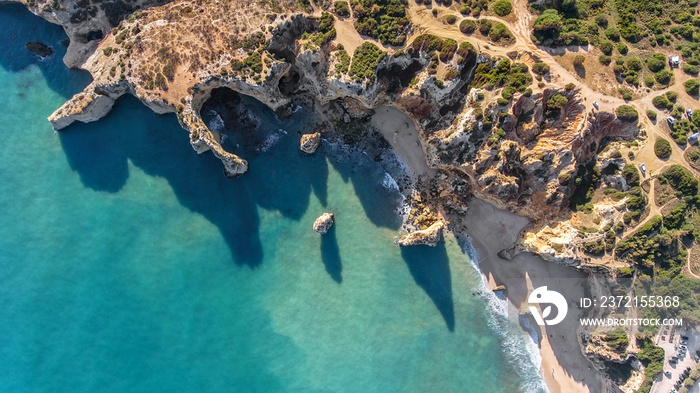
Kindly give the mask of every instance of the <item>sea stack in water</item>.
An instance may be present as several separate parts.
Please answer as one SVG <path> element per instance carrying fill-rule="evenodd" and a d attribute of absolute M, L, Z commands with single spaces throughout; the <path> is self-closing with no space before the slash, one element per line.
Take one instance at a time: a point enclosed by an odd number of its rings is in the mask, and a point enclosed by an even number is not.
<path fill-rule="evenodd" d="M 321 139 L 321 135 L 318 131 L 314 133 L 302 135 L 300 142 L 300 150 L 304 153 L 309 155 L 314 154 L 318 147 Z"/>
<path fill-rule="evenodd" d="M 334 222 L 334 214 L 326 212 L 316 219 L 313 224 L 313 230 L 320 234 L 326 234 Z"/>
<path fill-rule="evenodd" d="M 403 235 L 398 239 L 397 244 L 401 246 L 428 245 L 428 246 L 435 247 L 440 239 L 444 225 L 444 221 L 438 221 L 426 229 L 413 232 Z"/>
<path fill-rule="evenodd" d="M 24 46 L 30 51 L 38 55 L 43 58 L 50 57 L 53 53 L 53 49 L 49 46 L 40 42 L 29 42 Z"/>

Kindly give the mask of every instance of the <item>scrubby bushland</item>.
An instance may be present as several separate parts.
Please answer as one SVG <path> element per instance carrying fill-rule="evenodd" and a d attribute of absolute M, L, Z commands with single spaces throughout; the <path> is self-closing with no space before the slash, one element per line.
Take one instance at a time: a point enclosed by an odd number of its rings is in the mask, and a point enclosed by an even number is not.
<path fill-rule="evenodd" d="M 356 19 L 355 26 L 356 30 L 361 34 L 379 39 L 385 45 L 393 45 L 398 46 L 403 45 L 406 39 L 405 29 L 411 24 L 406 15 L 406 0 L 353 0 L 353 12 Z"/>
<path fill-rule="evenodd" d="M 356 81 L 360 82 L 366 79 L 372 83 L 375 78 L 375 71 L 380 61 L 386 56 L 386 52 L 383 51 L 371 42 L 365 41 L 362 45 L 357 48 L 353 55 L 349 75 L 353 77 Z"/>

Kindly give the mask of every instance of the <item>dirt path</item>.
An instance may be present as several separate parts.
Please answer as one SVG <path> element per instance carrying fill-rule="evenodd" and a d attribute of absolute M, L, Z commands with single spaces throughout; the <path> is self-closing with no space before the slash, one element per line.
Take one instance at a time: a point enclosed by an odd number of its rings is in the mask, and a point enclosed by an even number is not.
<path fill-rule="evenodd" d="M 687 248 L 687 269 L 689 274 L 695 278 L 700 278 L 700 276 L 697 275 L 692 271 L 690 262 L 691 254 L 691 249 L 689 248 Z"/>
<path fill-rule="evenodd" d="M 624 104 L 633 106 L 639 113 L 640 125 L 644 127 L 649 135 L 650 142 L 641 153 L 640 160 L 648 166 L 650 175 L 669 164 L 676 163 L 688 168 L 692 168 L 687 162 L 680 147 L 672 143 L 672 156 L 666 161 L 659 160 L 653 153 L 653 142 L 659 137 L 670 139 L 665 123 L 665 114 L 660 112 L 658 124 L 653 124 L 646 116 L 647 109 L 656 110 L 651 102 L 654 96 L 670 91 L 678 92 L 678 103 L 688 108 L 695 108 L 699 105 L 698 100 L 688 96 L 685 92 L 683 84 L 689 77 L 679 69 L 674 69 L 674 83 L 666 89 L 650 92 L 638 99 L 627 102 L 619 97 L 608 95 L 593 89 L 560 64 L 551 52 L 534 44 L 530 38 L 531 26 L 534 19 L 528 8 L 528 0 L 514 0 L 513 11 L 516 23 L 512 23 L 490 14 L 487 18 L 504 23 L 515 36 L 515 44 L 505 47 L 499 46 L 474 34 L 468 36 L 460 32 L 458 26 L 463 19 L 473 19 L 460 16 L 455 24 L 451 25 L 443 23 L 440 17 L 447 13 L 455 14 L 454 10 L 443 7 L 434 7 L 438 12 L 438 18 L 434 17 L 431 10 L 412 1 L 408 9 L 408 13 L 417 33 L 429 33 L 442 37 L 454 39 L 458 42 L 468 41 L 481 50 L 487 45 L 489 55 L 506 56 L 510 51 L 528 52 L 535 56 L 550 67 L 550 79 L 547 81 L 560 87 L 571 82 L 579 88 L 587 110 L 593 110 L 592 102 L 597 101 L 600 110 L 615 113 L 616 108 Z M 588 50 L 580 49 L 585 55 Z M 697 176 L 700 172 L 692 169 Z"/>
<path fill-rule="evenodd" d="M 550 77 L 548 82 L 562 86 L 568 83 L 573 83 L 579 87 L 587 110 L 593 109 L 592 102 L 597 100 L 601 110 L 608 111 L 614 113 L 615 108 L 625 103 L 623 99 L 598 92 L 583 84 L 570 72 L 557 62 L 552 54 L 534 44 L 530 38 L 530 27 L 533 17 L 527 8 L 527 0 L 515 0 L 514 11 L 517 23 L 513 24 L 498 17 L 489 15 L 485 18 L 504 23 L 513 34 L 516 43 L 505 47 L 496 45 L 489 40 L 480 38 L 476 34 L 468 35 L 462 34 L 458 27 L 462 20 L 471 18 L 459 17 L 455 24 L 449 25 L 442 22 L 439 17 L 444 13 L 455 14 L 452 10 L 442 7 L 433 7 L 439 11 L 438 18 L 433 16 L 430 9 L 416 5 L 412 0 L 408 12 L 416 33 L 429 33 L 445 38 L 451 38 L 459 42 L 468 41 L 481 50 L 484 46 L 488 46 L 488 54 L 505 57 L 510 51 L 528 52 L 535 56 L 550 67 Z"/>

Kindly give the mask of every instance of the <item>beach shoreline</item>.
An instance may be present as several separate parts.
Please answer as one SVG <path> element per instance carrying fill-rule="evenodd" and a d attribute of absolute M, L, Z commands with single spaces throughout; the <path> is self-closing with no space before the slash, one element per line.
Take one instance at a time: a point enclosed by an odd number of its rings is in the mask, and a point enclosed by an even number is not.
<path fill-rule="evenodd" d="M 496 207 L 489 201 L 474 197 L 469 202 L 466 215 L 462 216 L 465 227 L 454 230 L 456 237 L 467 237 L 477 255 L 476 264 L 490 290 L 500 285 L 506 286 L 503 294 L 511 305 L 529 320 L 537 335 L 536 345 L 542 360 L 540 372 L 550 393 L 594 393 L 603 390 L 603 378 L 583 354 L 578 340 L 579 316 L 580 312 L 572 301 L 583 296 L 587 286 L 588 275 L 573 268 L 557 264 L 532 253 L 520 253 L 511 260 L 505 260 L 496 255 L 502 250 L 509 248 L 516 242 L 521 231 L 530 224 L 528 219 Z M 396 155 L 413 173 L 415 179 L 420 176 L 432 176 L 438 172 L 429 167 L 413 121 L 401 111 L 391 106 L 379 106 L 371 118 L 372 124 L 390 144 Z M 544 285 L 565 293 L 569 304 L 569 313 L 563 322 L 554 326 L 539 327 L 529 314 L 520 312 L 526 308 L 527 295 L 535 288 Z"/>
<path fill-rule="evenodd" d="M 529 224 L 528 219 L 498 208 L 486 201 L 473 197 L 469 204 L 465 220 L 467 227 L 464 233 L 470 238 L 472 246 L 478 255 L 477 265 L 491 290 L 500 284 L 505 286 L 504 295 L 511 304 L 524 315 L 522 310 L 526 309 L 527 296 L 532 289 L 544 285 L 555 288 L 565 288 L 570 307 L 567 318 L 559 325 L 542 327 L 537 325 L 532 317 L 528 317 L 538 336 L 537 346 L 542 360 L 541 373 L 550 392 L 554 393 L 585 392 L 593 393 L 601 391 L 603 382 L 601 376 L 586 357 L 582 354 L 578 338 L 578 309 L 571 307 L 571 301 L 583 293 L 587 277 L 585 273 L 545 260 L 536 254 L 522 253 L 510 260 L 501 259 L 496 253 L 511 246 L 517 239 L 519 232 Z"/>

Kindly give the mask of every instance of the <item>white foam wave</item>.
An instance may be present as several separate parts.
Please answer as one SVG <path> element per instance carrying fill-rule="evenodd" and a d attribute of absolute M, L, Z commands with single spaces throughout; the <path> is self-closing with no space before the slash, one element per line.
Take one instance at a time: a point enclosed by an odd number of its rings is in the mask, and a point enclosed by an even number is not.
<path fill-rule="evenodd" d="M 479 272 L 481 283 L 479 290 L 486 300 L 487 311 L 491 316 L 488 321 L 488 325 L 500 338 L 503 351 L 520 378 L 521 382 L 520 387 L 522 392 L 529 393 L 536 393 L 549 392 L 541 374 L 541 366 L 542 360 L 537 346 L 531 336 L 533 330 L 527 321 L 521 321 L 518 312 L 502 294 L 496 294 L 488 288 L 488 284 L 484 276 Z M 478 269 L 479 256 L 468 238 L 461 239 L 460 243 L 464 252 L 468 255 Z M 530 332 L 524 332 L 520 326 L 521 322 Z"/>
<path fill-rule="evenodd" d="M 224 121 L 218 113 L 213 110 L 209 110 L 207 113 L 208 116 L 210 116 L 210 120 L 205 125 L 212 131 L 216 132 L 220 132 L 224 131 L 225 127 Z"/>
<path fill-rule="evenodd" d="M 286 131 L 282 129 L 278 129 L 265 138 L 255 149 L 258 152 L 265 152 L 269 151 L 272 147 L 276 145 L 284 135 L 288 135 Z"/>
<path fill-rule="evenodd" d="M 399 187 L 397 183 L 393 177 L 391 177 L 389 173 L 385 173 L 384 176 L 382 183 L 382 186 L 390 190 L 399 192 Z"/>

